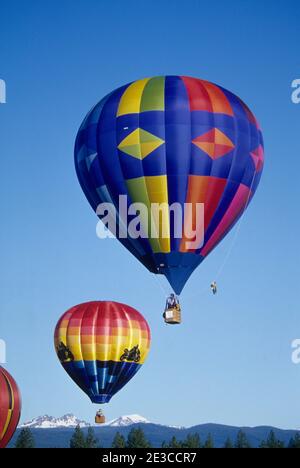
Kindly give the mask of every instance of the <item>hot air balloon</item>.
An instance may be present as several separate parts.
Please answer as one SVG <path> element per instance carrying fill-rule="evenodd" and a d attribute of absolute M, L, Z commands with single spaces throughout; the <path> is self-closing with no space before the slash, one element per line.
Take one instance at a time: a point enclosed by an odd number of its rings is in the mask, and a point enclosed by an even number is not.
<path fill-rule="evenodd" d="M 137 372 L 143 364 L 148 354 L 150 346 L 150 329 L 144 317 L 135 309 L 127 305 L 115 302 L 105 301 L 95 301 L 81 304 L 73 307 L 65 312 L 57 324 L 55 331 L 55 347 L 59 360 L 66 371 L 74 381 L 89 397 L 93 403 L 100 404 L 108 403 L 113 395 L 117 393 Z M 105 422 L 102 412 L 98 412 L 94 421 L 101 423 Z"/>
<path fill-rule="evenodd" d="M 21 399 L 19 390 L 15 381 L 12 377 L 4 368 L 0 366 L 0 448 L 5 448 L 8 444 L 14 434 L 18 424 L 20 418 L 21 408 Z"/>
<path fill-rule="evenodd" d="M 255 193 L 262 173 L 264 157 L 262 132 L 254 115 L 239 97 L 227 90 L 210 82 L 186 76 L 159 76 L 135 81 L 119 88 L 107 95 L 88 113 L 78 132 L 75 145 L 75 167 L 80 184 L 92 208 L 104 219 L 97 209 L 102 203 L 111 203 L 115 207 L 118 228 L 115 234 L 119 241 L 152 273 L 165 275 L 176 294 L 180 294 L 190 275 L 230 230 L 241 216 Z M 141 203 L 148 207 L 149 216 L 140 216 L 141 226 L 147 236 L 132 237 L 128 228 L 131 220 L 130 215 L 125 217 L 120 208 L 120 196 L 126 196 L 128 209 L 132 203 Z M 166 217 L 154 217 L 151 209 L 156 203 L 182 207 L 181 213 L 176 215 L 182 227 L 182 236 L 175 231 L 170 211 Z M 197 204 L 203 204 L 204 216 L 199 237 L 194 235 L 193 229 Z M 149 235 L 150 225 L 154 224 L 157 236 Z M 189 205 L 191 210 L 184 209 Z"/>

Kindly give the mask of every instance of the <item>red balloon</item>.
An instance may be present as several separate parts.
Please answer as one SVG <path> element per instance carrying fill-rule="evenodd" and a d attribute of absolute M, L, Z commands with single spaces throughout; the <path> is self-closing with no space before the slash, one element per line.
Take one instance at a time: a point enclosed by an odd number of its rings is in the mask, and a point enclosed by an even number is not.
<path fill-rule="evenodd" d="M 0 366 L 0 448 L 5 448 L 8 444 L 14 434 L 20 419 L 21 409 L 21 396 L 17 385 L 15 381 L 9 373 L 5 369 Z"/>

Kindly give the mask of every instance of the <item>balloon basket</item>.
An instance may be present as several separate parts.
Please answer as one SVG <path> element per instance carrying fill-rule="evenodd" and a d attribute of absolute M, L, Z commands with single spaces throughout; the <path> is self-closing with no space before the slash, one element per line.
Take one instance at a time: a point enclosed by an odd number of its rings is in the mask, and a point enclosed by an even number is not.
<path fill-rule="evenodd" d="M 164 319 L 165 323 L 170 324 L 181 324 L 181 311 L 180 307 L 176 307 L 178 308 L 171 308 L 167 309 L 164 313 Z"/>
<path fill-rule="evenodd" d="M 106 421 L 105 417 L 102 413 L 102 415 L 96 414 L 95 419 L 95 423 L 98 424 L 104 424 Z"/>

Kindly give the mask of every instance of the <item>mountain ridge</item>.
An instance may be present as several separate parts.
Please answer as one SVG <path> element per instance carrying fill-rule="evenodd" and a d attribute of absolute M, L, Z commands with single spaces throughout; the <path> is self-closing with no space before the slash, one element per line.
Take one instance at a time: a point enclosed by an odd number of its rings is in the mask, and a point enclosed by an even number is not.
<path fill-rule="evenodd" d="M 51 429 L 66 427 L 70 427 L 70 428 L 78 426 L 83 427 L 87 427 L 91 425 L 88 423 L 75 417 L 73 414 L 69 413 L 57 418 L 52 416 L 47 415 L 39 416 L 23 423 L 19 425 L 20 428 Z"/>
<path fill-rule="evenodd" d="M 93 426 L 94 425 L 79 419 L 72 414 L 69 413 L 57 418 L 52 416 L 47 415 L 39 416 L 23 423 L 19 425 L 19 428 L 44 429 L 69 428 L 74 428 L 79 425 L 81 428 Z M 134 424 L 144 424 L 151 423 L 146 418 L 137 414 L 130 415 L 121 416 L 110 421 L 102 425 L 103 428 L 108 426 L 115 427 L 121 427 L 128 426 Z"/>
<path fill-rule="evenodd" d="M 253 427 L 243 426 L 239 427 L 213 423 L 200 424 L 189 427 L 174 427 L 150 422 L 142 416 L 136 415 L 129 415 L 114 419 L 103 425 L 93 426 L 96 437 L 103 448 L 110 448 L 117 431 L 126 438 L 133 427 L 141 427 L 153 447 L 160 448 L 163 442 L 167 442 L 174 436 L 179 440 L 184 440 L 190 434 L 199 434 L 201 441 L 204 442 L 210 433 L 214 441 L 215 447 L 222 447 L 228 437 L 234 442 L 240 429 L 244 431 L 252 447 L 258 447 L 263 440 L 266 440 L 271 430 L 273 430 L 276 437 L 288 445 L 290 439 L 300 432 L 296 430 L 282 429 L 266 425 Z M 20 426 L 11 442 L 10 446 L 14 446 L 16 438 L 23 427 L 30 427 L 36 442 L 36 447 L 42 448 L 61 447 L 69 447 L 70 440 L 74 431 L 74 426 L 45 428 L 29 426 L 25 423 Z M 86 425 L 81 428 L 86 435 L 89 425 L 84 421 L 80 421 Z M 79 421 L 74 415 L 64 415 L 74 418 Z M 64 417 L 53 419 L 62 420 Z M 128 418 L 132 418 L 129 422 Z"/>

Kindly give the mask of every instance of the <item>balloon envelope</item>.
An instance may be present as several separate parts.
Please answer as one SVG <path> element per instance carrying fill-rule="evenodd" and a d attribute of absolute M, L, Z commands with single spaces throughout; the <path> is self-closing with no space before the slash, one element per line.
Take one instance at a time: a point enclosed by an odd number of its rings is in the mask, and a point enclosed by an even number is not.
<path fill-rule="evenodd" d="M 55 348 L 62 365 L 66 371 L 76 383 L 90 398 L 93 403 L 107 403 L 136 373 L 140 369 L 146 358 L 150 347 L 150 330 L 146 321 L 138 311 L 131 307 L 121 303 L 106 301 L 95 301 L 81 304 L 70 309 L 60 318 L 55 331 Z"/>
<path fill-rule="evenodd" d="M 19 422 L 21 411 L 21 398 L 19 390 L 15 381 L 12 377 L 4 368 L 0 367 L 0 448 L 5 448 L 14 434 L 16 429 Z"/>
<path fill-rule="evenodd" d="M 222 87 L 204 80 L 182 76 L 160 76 L 139 80 L 118 88 L 103 99 L 91 110 L 82 123 L 77 136 L 75 148 L 75 164 L 80 185 L 95 212 L 100 203 L 111 203 L 116 207 L 118 228 L 116 235 L 122 244 L 153 273 L 165 275 L 175 291 L 179 294 L 193 271 L 224 237 L 240 217 L 254 194 L 259 182 L 263 166 L 263 138 L 258 122 L 250 110 L 238 97 Z M 148 238 L 122 238 L 132 218 L 125 218 L 119 207 L 119 195 L 126 195 L 128 207 L 133 203 L 143 203 L 149 210 L 153 203 L 179 204 L 183 211 L 179 216 L 183 234 L 178 236 L 171 221 L 171 215 L 167 219 L 153 219 L 157 236 L 149 236 L 149 218 L 141 216 L 141 225 Z M 192 247 L 188 241 L 194 237 L 191 227 L 195 225 L 196 203 L 204 203 L 204 224 Z M 192 204 L 192 214 L 184 210 L 184 203 Z"/>

